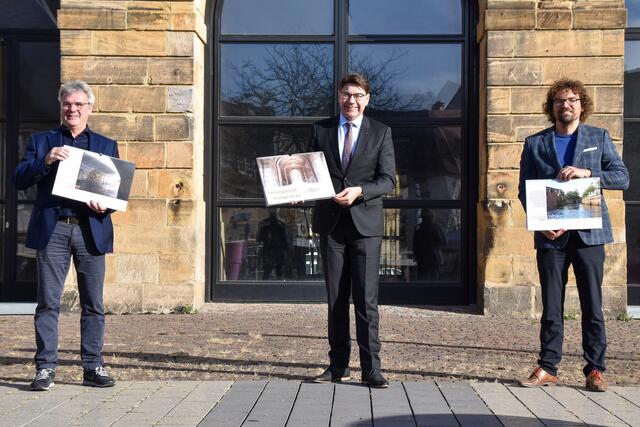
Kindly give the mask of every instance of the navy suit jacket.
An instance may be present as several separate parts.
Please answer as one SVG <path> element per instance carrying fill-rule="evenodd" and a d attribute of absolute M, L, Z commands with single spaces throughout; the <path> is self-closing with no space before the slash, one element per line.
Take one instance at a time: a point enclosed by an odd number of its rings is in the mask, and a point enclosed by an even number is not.
<path fill-rule="evenodd" d="M 577 130 L 577 140 L 572 165 L 579 168 L 590 169 L 593 177 L 599 177 L 603 189 L 622 190 L 628 189 L 629 177 L 627 169 L 617 152 L 607 131 L 601 128 L 580 124 Z M 554 128 L 552 127 L 528 137 L 525 141 L 520 163 L 519 198 L 526 211 L 526 203 L 525 180 L 530 179 L 555 179 L 562 166 L 557 154 L 554 136 Z M 611 226 L 606 203 L 602 195 L 602 229 L 578 230 L 579 235 L 586 245 L 597 245 L 613 242 Z M 535 248 L 561 248 L 565 246 L 568 240 L 568 233 L 553 241 L 547 238 L 540 232 L 535 232 L 534 239 Z"/>
<path fill-rule="evenodd" d="M 362 186 L 363 198 L 356 200 L 349 208 L 343 208 L 332 200 L 321 200 L 316 203 L 313 224 L 314 230 L 323 236 L 331 233 L 335 227 L 343 209 L 349 209 L 355 226 L 362 236 L 382 236 L 384 229 L 382 195 L 393 191 L 396 183 L 395 158 L 390 128 L 379 122 L 365 117 L 363 119 L 356 147 L 346 171 L 342 170 L 338 144 L 338 136 L 339 116 L 314 123 L 309 151 L 323 151 L 325 156 L 333 185 L 336 194 L 347 187 Z"/>
<path fill-rule="evenodd" d="M 44 163 L 45 156 L 55 147 L 64 145 L 60 127 L 49 131 L 37 133 L 31 136 L 27 145 L 24 157 L 18 164 L 13 177 L 15 186 L 19 191 L 37 184 L 37 195 L 30 219 L 27 234 L 26 246 L 35 249 L 42 249 L 46 247 L 56 225 L 61 207 L 61 198 L 51 194 L 59 162 L 55 163 L 48 167 Z M 93 239 L 97 250 L 101 253 L 113 252 L 113 228 L 109 210 L 104 214 L 98 214 L 87 207 L 87 214 Z M 90 151 L 107 155 L 113 157 L 119 157 L 116 142 L 88 129 L 88 147 Z"/>

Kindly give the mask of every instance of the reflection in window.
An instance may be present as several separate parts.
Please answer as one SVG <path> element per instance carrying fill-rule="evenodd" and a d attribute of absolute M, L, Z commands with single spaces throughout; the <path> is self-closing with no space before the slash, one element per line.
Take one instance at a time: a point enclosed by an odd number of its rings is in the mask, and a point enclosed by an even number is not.
<path fill-rule="evenodd" d="M 624 101 L 624 112 L 625 118 L 633 118 L 640 119 L 640 40 L 627 40 L 625 43 L 625 62 L 624 85 L 625 94 Z"/>
<path fill-rule="evenodd" d="M 311 209 L 281 208 L 221 208 L 220 215 L 223 245 L 221 249 L 220 266 L 221 280 L 232 281 L 290 280 L 307 281 L 315 281 L 322 280 L 321 264 L 317 237 L 311 233 Z"/>
<path fill-rule="evenodd" d="M 635 177 L 640 177 L 640 122 L 635 122 L 626 120 L 624 126 L 624 141 L 623 160 L 628 169 L 631 179 L 638 179 Z M 633 185 L 634 181 L 632 181 L 632 185 L 624 192 L 624 198 L 628 201 L 640 201 L 640 185 Z M 638 224 L 627 220 L 628 228 L 633 224 Z"/>
<path fill-rule="evenodd" d="M 396 161 L 396 166 L 400 192 L 394 196 L 407 200 L 456 200 L 461 198 L 462 170 L 462 140 L 460 127 L 395 127 L 392 129 Z"/>
<path fill-rule="evenodd" d="M 461 211 L 456 209 L 385 209 L 385 229 L 382 243 L 380 271 L 381 280 L 390 281 L 408 281 L 453 282 L 460 280 L 460 270 L 461 248 L 460 240 L 461 224 Z"/>
<path fill-rule="evenodd" d="M 640 28 L 640 0 L 626 0 L 625 5 L 627 9 L 628 14 L 628 18 L 627 27 L 631 28 L 633 27 Z"/>
<path fill-rule="evenodd" d="M 24 120 L 48 120 L 59 116 L 59 107 L 57 99 L 57 95 L 60 79 L 59 67 L 60 57 L 60 50 L 59 43 L 31 42 L 20 42 L 18 67 L 20 71 L 19 86 L 19 106 L 20 118 Z M 44 68 L 48 72 L 43 72 Z"/>
<path fill-rule="evenodd" d="M 628 271 L 627 269 L 628 278 L 627 283 L 631 284 L 640 285 L 640 228 L 628 226 L 631 224 L 640 224 L 640 206 L 627 206 L 626 216 L 627 228 L 627 255 Z"/>
<path fill-rule="evenodd" d="M 29 282 L 33 283 L 37 280 L 36 259 L 36 251 L 26 247 L 26 238 L 29 220 L 31 215 L 32 205 L 19 204 L 17 207 L 17 240 L 16 263 L 16 280 L 19 282 Z"/>
<path fill-rule="evenodd" d="M 439 0 L 396 0 L 391 2 L 387 0 L 349 0 L 349 34 L 355 34 L 460 34 L 462 30 L 462 18 L 461 1 L 449 0 L 445 1 Z"/>
<path fill-rule="evenodd" d="M 306 151 L 311 130 L 309 126 L 285 127 L 247 125 L 245 126 L 225 126 L 220 128 L 220 174 L 219 193 L 222 198 L 263 198 L 263 193 L 255 158 Z"/>
<path fill-rule="evenodd" d="M 331 114 L 333 98 L 333 57 L 331 45 L 323 44 L 223 44 L 222 49 L 222 81 L 220 113 L 223 116 L 326 116 Z"/>
<path fill-rule="evenodd" d="M 350 69 L 367 75 L 370 79 L 372 96 L 367 113 L 371 116 L 382 116 L 386 119 L 396 118 L 459 117 L 461 113 L 462 92 L 461 79 L 461 45 L 393 44 L 358 44 L 350 46 Z"/>
<path fill-rule="evenodd" d="M 333 0 L 325 0 L 303 1 L 297 0 L 233 0 L 224 2 L 222 12 L 222 24 L 221 33 L 227 35 L 234 34 L 241 35 L 257 34 L 266 35 L 319 34 L 329 35 L 333 33 Z"/>

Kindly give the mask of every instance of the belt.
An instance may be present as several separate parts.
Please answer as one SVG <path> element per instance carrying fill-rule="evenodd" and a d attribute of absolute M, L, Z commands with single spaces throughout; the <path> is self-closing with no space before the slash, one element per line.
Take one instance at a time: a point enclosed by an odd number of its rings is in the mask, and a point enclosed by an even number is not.
<path fill-rule="evenodd" d="M 62 222 L 68 224 L 70 224 L 79 225 L 81 221 L 81 218 L 72 216 L 66 217 L 63 216 L 58 218 L 58 222 Z"/>

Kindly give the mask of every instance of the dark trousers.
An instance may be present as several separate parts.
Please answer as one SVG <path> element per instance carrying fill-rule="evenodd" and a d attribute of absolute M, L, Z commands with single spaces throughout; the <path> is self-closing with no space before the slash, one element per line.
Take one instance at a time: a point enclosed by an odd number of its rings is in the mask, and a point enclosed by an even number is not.
<path fill-rule="evenodd" d="M 359 234 L 349 214 L 344 212 L 332 234 L 321 236 L 321 248 L 328 299 L 328 329 L 330 368 L 335 369 L 348 368 L 350 355 L 350 338 L 349 297 L 352 296 L 356 318 L 356 335 L 359 351 L 361 369 L 365 372 L 380 368 L 379 352 L 381 347 L 378 332 L 379 317 L 378 310 L 378 276 L 381 242 L 381 237 L 365 237 Z"/>
<path fill-rule="evenodd" d="M 80 324 L 81 328 L 81 357 L 83 369 L 92 369 L 104 364 L 101 356 L 104 338 L 104 328 L 103 287 L 105 272 L 105 257 L 96 250 L 88 223 L 77 225 L 58 222 L 46 248 L 37 251 L 38 286 L 37 297 L 37 306 L 34 320 L 37 350 L 35 355 L 36 369 L 55 368 L 57 364 L 58 322 L 61 296 L 72 256 L 77 275 L 81 312 Z"/>
<path fill-rule="evenodd" d="M 557 365 L 562 358 L 565 289 L 568 278 L 568 265 L 573 265 L 581 307 L 583 357 L 587 361 L 583 371 L 586 375 L 593 369 L 605 372 L 606 337 L 604 317 L 602 310 L 602 295 L 601 288 L 603 277 L 603 268 L 605 256 L 603 245 L 588 246 L 583 243 L 577 232 L 569 231 L 570 235 L 566 246 L 561 249 L 537 249 L 537 262 L 541 285 L 543 308 L 540 333 L 541 349 L 538 364 L 551 374 L 557 375 Z"/>

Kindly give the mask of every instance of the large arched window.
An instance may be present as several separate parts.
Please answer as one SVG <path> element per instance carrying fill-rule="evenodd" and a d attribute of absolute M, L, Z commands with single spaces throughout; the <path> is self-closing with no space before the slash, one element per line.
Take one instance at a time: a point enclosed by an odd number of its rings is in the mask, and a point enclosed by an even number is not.
<path fill-rule="evenodd" d="M 318 0 L 310 3 L 297 0 L 234 0 L 215 4 L 209 79 L 212 85 L 211 100 L 210 211 L 209 280 L 212 299 L 322 300 L 324 291 L 317 239 L 310 228 L 313 202 L 300 207 L 265 208 L 255 157 L 305 151 L 313 121 L 338 114 L 336 83 L 345 72 L 365 73 L 372 85 L 371 101 L 365 114 L 392 126 L 399 182 L 395 192 L 384 199 L 386 221 L 380 265 L 381 301 L 463 304 L 473 301 L 475 277 L 473 233 L 476 179 L 475 145 L 471 143 L 475 129 L 472 93 L 475 89 L 476 75 L 472 51 L 474 46 L 472 8 L 464 1 L 418 0 Z"/>

